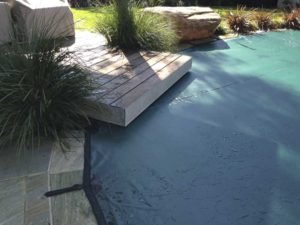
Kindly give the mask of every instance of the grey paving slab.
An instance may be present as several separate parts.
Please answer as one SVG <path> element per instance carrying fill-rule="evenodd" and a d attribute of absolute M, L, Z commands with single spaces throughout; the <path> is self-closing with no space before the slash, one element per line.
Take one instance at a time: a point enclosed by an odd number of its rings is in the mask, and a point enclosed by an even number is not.
<path fill-rule="evenodd" d="M 52 217 L 53 225 L 71 225 L 69 224 L 76 225 L 96 225 L 95 219 L 88 201 L 83 191 L 79 191 L 75 192 L 69 193 L 51 198 Z M 75 184 L 82 184 L 82 171 L 75 171 L 71 172 L 50 175 L 51 177 L 51 182 L 50 186 L 53 190 L 71 186 Z"/>
<path fill-rule="evenodd" d="M 43 195 L 48 191 L 48 173 L 44 173 L 39 175 L 29 176 L 25 178 L 25 196 L 24 219 L 24 225 L 43 225 L 50 223 L 49 200 Z"/>
<path fill-rule="evenodd" d="M 69 149 L 63 152 L 58 145 L 54 145 L 49 165 L 49 174 L 53 174 L 66 172 L 75 171 L 81 171 L 83 170 L 84 162 L 84 145 L 85 139 L 82 137 L 78 138 L 66 138 L 65 140 L 66 144 L 69 148 Z"/>
<path fill-rule="evenodd" d="M 25 183 L 24 178 L 12 178 L 14 179 L 4 180 L 0 181 L 0 224 L 3 225 L 18 225 L 23 224 L 24 218 L 24 203 L 25 187 Z"/>
<path fill-rule="evenodd" d="M 92 225 L 96 224 L 88 201 L 83 191 L 64 196 L 49 198 L 45 198 L 44 195 L 47 191 L 68 187 L 77 184 L 82 184 L 83 180 L 82 176 L 84 160 L 84 149 L 85 135 L 83 131 L 75 131 L 66 135 L 64 139 L 66 144 L 71 148 L 67 151 L 63 152 L 58 148 L 57 144 L 48 142 L 42 145 L 42 148 L 22 157 L 11 149 L 7 149 L 1 152 L 2 156 L 0 166 L 1 170 L 0 191 L 0 224 L 3 225 L 64 225 L 75 224 L 81 225 L 83 224 Z"/>
<path fill-rule="evenodd" d="M 53 143 L 49 141 L 42 143 L 38 151 L 34 150 L 25 150 L 19 154 L 14 147 L 8 147 L 0 151 L 0 181 L 6 179 L 10 179 L 14 177 L 19 177 L 26 176 L 29 174 L 37 174 L 46 172 L 48 169 L 49 162 L 52 146 Z"/>

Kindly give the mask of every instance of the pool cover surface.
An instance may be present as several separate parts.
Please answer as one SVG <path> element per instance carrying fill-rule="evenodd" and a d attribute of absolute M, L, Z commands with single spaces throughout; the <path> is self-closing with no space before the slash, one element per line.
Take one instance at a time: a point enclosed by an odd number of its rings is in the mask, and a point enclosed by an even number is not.
<path fill-rule="evenodd" d="M 227 41 L 219 41 L 193 48 L 183 53 L 194 57 L 192 70 L 127 128 L 105 125 L 100 126 L 98 130 L 91 134 L 91 177 L 94 192 L 109 225 L 300 225 L 300 32 L 286 31 L 244 37 Z"/>

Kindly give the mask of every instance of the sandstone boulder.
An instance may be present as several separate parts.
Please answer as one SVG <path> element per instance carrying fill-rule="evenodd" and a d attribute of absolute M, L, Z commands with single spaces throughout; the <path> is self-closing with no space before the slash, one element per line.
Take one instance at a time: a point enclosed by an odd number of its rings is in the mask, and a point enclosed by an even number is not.
<path fill-rule="evenodd" d="M 180 37 L 181 41 L 189 41 L 209 38 L 213 36 L 216 29 L 219 25 L 221 21 L 220 15 L 212 10 L 211 8 L 207 7 L 167 7 L 159 6 L 157 7 L 151 7 L 145 8 L 145 12 L 146 11 L 159 14 L 168 16 L 172 18 L 176 25 L 178 33 Z"/>

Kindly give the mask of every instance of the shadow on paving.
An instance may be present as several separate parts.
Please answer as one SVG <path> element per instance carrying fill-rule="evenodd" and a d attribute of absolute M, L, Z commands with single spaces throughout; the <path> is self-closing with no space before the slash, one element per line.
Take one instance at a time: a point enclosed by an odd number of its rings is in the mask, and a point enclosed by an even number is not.
<path fill-rule="evenodd" d="M 220 42 L 210 44 L 211 48 L 221 43 L 224 49 L 230 52 L 223 52 L 220 47 L 218 52 L 203 51 L 207 46 L 193 49 L 185 53 L 193 56 L 194 62 L 192 71 L 166 93 L 126 129 L 103 124 L 92 136 L 92 174 L 94 191 L 110 224 L 151 225 L 221 225 L 245 224 L 274 225 L 300 224 L 300 210 L 300 92 L 289 81 L 297 73 L 292 66 L 283 71 L 287 81 L 282 82 L 272 75 L 284 67 L 284 61 L 269 70 L 269 64 L 265 64 L 266 57 L 261 59 L 253 56 L 261 54 L 271 54 L 263 49 L 250 55 L 254 46 L 237 48 L 242 40 L 235 40 L 227 46 Z M 246 51 L 245 58 L 236 56 L 237 52 Z M 292 64 L 294 60 L 299 62 L 299 56 L 295 56 L 287 63 Z M 283 34 L 269 34 L 274 39 Z"/>

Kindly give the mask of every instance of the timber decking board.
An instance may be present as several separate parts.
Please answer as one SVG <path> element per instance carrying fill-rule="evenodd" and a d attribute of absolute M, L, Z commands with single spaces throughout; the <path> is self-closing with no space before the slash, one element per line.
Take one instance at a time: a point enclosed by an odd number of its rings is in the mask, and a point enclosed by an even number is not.
<path fill-rule="evenodd" d="M 125 56 L 120 56 L 123 57 L 119 60 L 107 66 L 105 66 L 101 68 L 101 65 L 98 66 L 100 67 L 98 71 L 103 74 L 107 74 L 122 67 L 123 66 L 127 65 L 129 66 L 133 64 L 134 66 L 134 62 L 138 59 L 140 59 L 143 55 L 140 53 L 135 53 L 127 57 Z M 97 66 L 99 65 L 94 65 Z"/>
<path fill-rule="evenodd" d="M 103 91 L 103 94 L 96 97 L 102 97 L 114 90 L 126 82 L 127 82 L 134 77 L 138 75 L 142 72 L 146 70 L 151 66 L 155 64 L 160 60 L 161 60 L 167 56 L 167 55 L 163 54 L 159 54 L 152 58 L 147 61 L 145 61 L 149 58 L 145 57 L 142 57 L 137 59 L 134 63 L 129 66 L 131 67 L 124 68 L 120 68 L 112 72 L 113 76 L 111 80 L 107 82 L 100 87 Z M 141 63 L 138 65 L 136 64 Z M 116 74 L 114 73 L 117 72 Z"/>
<path fill-rule="evenodd" d="M 132 72 L 131 71 L 136 69 L 137 67 L 141 71 L 146 70 L 139 66 L 146 63 L 147 65 L 147 60 L 149 60 L 149 64 L 151 64 L 154 59 L 155 61 L 155 57 L 152 56 L 156 56 L 162 57 L 165 54 L 159 54 L 157 55 L 157 53 L 154 55 L 152 52 L 151 54 L 147 53 L 141 53 L 140 56 L 133 59 L 133 57 L 130 58 L 119 67 L 108 73 L 107 69 L 101 70 L 101 69 L 93 71 L 92 75 L 98 82 L 99 83 L 99 87 L 105 85 L 110 82 L 111 82 L 119 77 L 129 76 Z"/>
<path fill-rule="evenodd" d="M 101 64 L 102 65 L 103 65 L 109 61 L 111 61 L 119 59 L 121 56 L 119 54 L 115 53 L 110 53 L 102 55 L 101 55 L 97 57 L 92 60 L 86 62 L 85 65 L 89 67 L 90 67 L 90 69 L 98 70 L 96 69 L 101 68 L 98 66 L 97 68 L 96 66 Z"/>
<path fill-rule="evenodd" d="M 110 102 L 111 105 L 123 108 L 131 104 L 131 102 L 132 98 L 136 98 L 137 97 L 144 92 L 145 92 L 153 87 L 152 86 L 150 82 L 152 78 L 156 81 L 159 80 L 161 81 L 164 77 L 164 73 L 167 77 L 170 73 L 175 72 L 174 69 L 178 69 L 179 68 L 175 65 L 178 59 L 180 62 L 183 58 L 184 61 L 185 57 L 184 56 L 176 55 L 171 55 L 171 56 L 168 60 L 165 65 L 161 65 L 157 68 L 153 69 L 152 67 L 151 75 L 146 73 L 144 77 L 140 76 L 134 77 L 138 79 L 133 81 L 133 82 L 122 88 L 124 92 L 127 88 L 128 92 L 124 93 L 125 92 L 121 93 L 116 91 L 120 95 L 112 102 Z"/>
<path fill-rule="evenodd" d="M 162 69 L 170 63 L 177 59 L 180 56 L 176 55 L 170 55 L 161 61 L 157 63 L 151 67 L 149 67 L 141 73 L 137 75 L 123 85 L 117 88 L 108 94 L 104 96 L 101 100 L 101 102 L 103 102 L 107 104 L 112 104 L 127 93 L 129 92 L 145 81 L 151 76 L 155 76 L 158 71 Z"/>
<path fill-rule="evenodd" d="M 130 92 L 113 104 L 122 107 L 126 108 L 124 119 L 125 123 L 124 126 L 127 126 L 143 112 L 147 108 L 163 94 L 173 85 L 189 71 L 192 65 L 192 61 L 190 57 L 186 56 L 181 56 L 180 58 L 167 66 L 163 69 L 157 73 L 157 76 L 152 76 L 145 82 L 138 86 Z"/>
<path fill-rule="evenodd" d="M 90 100 L 98 108 L 89 113 L 90 117 L 122 126 L 126 126 L 131 122 L 161 95 L 166 91 L 185 74 L 191 69 L 191 58 L 187 56 L 183 56 L 179 54 L 148 52 L 143 51 L 139 52 L 125 53 L 118 51 L 111 51 L 106 48 L 95 48 L 87 49 L 83 48 L 77 55 L 83 66 L 87 68 L 90 73 L 97 88 Z"/>
<path fill-rule="evenodd" d="M 75 53 L 77 57 L 83 61 L 88 62 L 90 60 L 92 60 L 96 58 L 99 58 L 99 56 L 103 55 L 108 53 L 110 51 L 107 49 L 92 49 L 94 50 L 84 51 L 80 51 Z"/>

